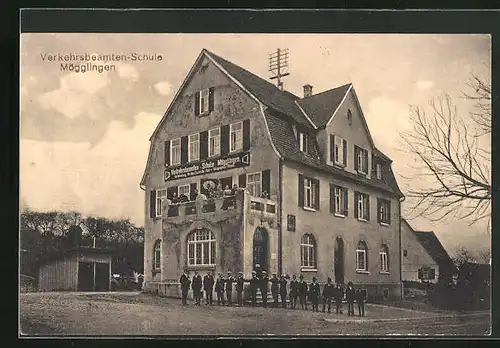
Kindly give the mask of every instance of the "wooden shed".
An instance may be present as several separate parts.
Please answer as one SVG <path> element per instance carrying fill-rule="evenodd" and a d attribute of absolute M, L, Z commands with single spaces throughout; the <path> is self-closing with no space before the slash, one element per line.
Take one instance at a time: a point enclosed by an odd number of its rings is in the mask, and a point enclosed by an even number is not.
<path fill-rule="evenodd" d="M 40 265 L 39 270 L 39 291 L 110 291 L 111 287 L 111 277 L 112 251 L 108 249 L 93 248 L 85 247 L 76 247 L 46 258 Z"/>

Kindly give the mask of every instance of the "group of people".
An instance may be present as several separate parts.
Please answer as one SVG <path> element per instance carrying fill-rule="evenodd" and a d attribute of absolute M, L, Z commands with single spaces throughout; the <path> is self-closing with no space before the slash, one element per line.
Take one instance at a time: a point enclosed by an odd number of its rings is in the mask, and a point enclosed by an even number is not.
<path fill-rule="evenodd" d="M 187 305 L 187 297 L 191 288 L 195 305 L 200 305 L 205 291 L 205 304 L 213 305 L 213 291 L 215 290 L 218 306 L 233 306 L 233 288 L 237 295 L 236 305 L 243 306 L 244 283 L 249 283 L 251 306 L 257 306 L 257 294 L 260 290 L 263 307 L 267 307 L 267 296 L 270 282 L 273 301 L 272 307 L 277 307 L 297 309 L 297 301 L 301 309 L 308 310 L 308 302 L 312 303 L 312 312 L 318 312 L 320 301 L 322 305 L 322 312 L 332 313 L 332 305 L 334 301 L 336 314 L 342 314 L 342 303 L 345 297 L 348 307 L 347 316 L 354 316 L 354 306 L 356 302 L 359 316 L 365 316 L 365 292 L 360 289 L 355 289 L 352 282 L 348 282 L 346 288 L 340 283 L 334 284 L 329 276 L 322 289 L 315 276 L 312 281 L 309 285 L 301 274 L 298 279 L 294 274 L 289 282 L 290 277 L 283 275 L 279 278 L 274 273 L 270 279 L 266 271 L 262 271 L 259 275 L 254 271 L 251 279 L 244 279 L 242 272 L 238 272 L 237 278 L 233 277 L 230 271 L 225 278 L 220 272 L 215 280 L 211 270 L 203 277 L 195 270 L 191 280 L 187 269 L 180 279 L 183 305 Z"/>

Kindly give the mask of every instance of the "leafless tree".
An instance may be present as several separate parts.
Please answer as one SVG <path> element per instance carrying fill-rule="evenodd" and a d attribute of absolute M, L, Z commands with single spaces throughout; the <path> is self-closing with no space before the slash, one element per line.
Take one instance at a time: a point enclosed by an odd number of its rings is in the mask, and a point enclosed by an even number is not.
<path fill-rule="evenodd" d="M 410 215 L 424 217 L 432 221 L 440 221 L 450 217 L 469 220 L 471 224 L 487 218 L 489 224 L 491 196 L 490 148 L 480 140 L 485 136 L 489 136 L 491 132 L 491 87 L 487 81 L 472 74 L 466 90 L 462 95 L 466 103 L 472 103 L 471 111 L 466 119 L 460 115 L 451 97 L 445 93 L 431 100 L 427 109 L 417 106 L 410 107 L 410 118 L 413 128 L 408 132 L 399 135 L 404 147 L 403 150 L 414 156 L 416 165 L 411 165 L 417 175 L 410 178 L 413 186 L 407 190 L 406 195 L 411 206 Z"/>
<path fill-rule="evenodd" d="M 475 262 L 477 260 L 476 259 L 471 251 L 462 246 L 460 246 L 454 250 L 452 254 L 452 259 L 454 263 L 458 270 L 459 270 L 466 264 L 471 262 Z"/>

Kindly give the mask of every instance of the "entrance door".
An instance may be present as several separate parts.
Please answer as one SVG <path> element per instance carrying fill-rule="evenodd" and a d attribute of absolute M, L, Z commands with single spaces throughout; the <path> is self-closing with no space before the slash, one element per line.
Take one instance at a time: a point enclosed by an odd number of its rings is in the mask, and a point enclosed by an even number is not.
<path fill-rule="evenodd" d="M 268 273 L 268 234 L 266 229 L 262 228 L 257 228 L 254 233 L 253 242 L 253 269 L 256 271 L 266 270 Z"/>
<path fill-rule="evenodd" d="M 110 276 L 109 269 L 109 264 L 107 263 L 96 263 L 95 290 L 96 291 L 109 291 Z"/>
<path fill-rule="evenodd" d="M 334 257 L 334 270 L 335 282 L 344 283 L 344 243 L 342 239 L 343 238 L 336 238 L 335 244 Z"/>
<path fill-rule="evenodd" d="M 94 263 L 90 262 L 79 262 L 78 267 L 78 291 L 94 291 Z"/>
<path fill-rule="evenodd" d="M 231 190 L 232 186 L 232 177 L 225 177 L 227 178 L 222 178 L 220 179 L 220 183 L 221 185 L 223 190 L 226 189 L 226 186 L 230 188 Z"/>

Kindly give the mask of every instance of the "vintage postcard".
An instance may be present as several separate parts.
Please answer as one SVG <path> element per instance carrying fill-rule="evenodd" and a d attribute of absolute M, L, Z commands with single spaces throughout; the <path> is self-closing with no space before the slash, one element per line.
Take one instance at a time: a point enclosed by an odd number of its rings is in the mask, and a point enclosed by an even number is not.
<path fill-rule="evenodd" d="M 20 43 L 20 336 L 36 336 L 207 335 L 211 336 L 306 335 L 490 335 L 491 73 L 491 39 L 490 35 L 400 34 L 217 34 L 22 33 Z"/>

